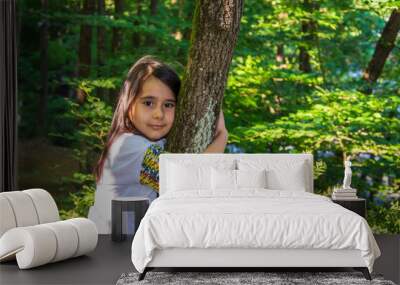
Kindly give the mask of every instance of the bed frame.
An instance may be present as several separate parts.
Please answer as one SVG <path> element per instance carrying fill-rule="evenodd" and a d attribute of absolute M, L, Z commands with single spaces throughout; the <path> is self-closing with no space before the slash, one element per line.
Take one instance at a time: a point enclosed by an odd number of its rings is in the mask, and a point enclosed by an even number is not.
<path fill-rule="evenodd" d="M 143 272 L 139 276 L 139 280 L 143 280 L 147 272 L 156 268 L 210 268 L 232 268 L 238 271 L 246 271 L 245 268 L 294 268 L 298 267 L 303 268 L 338 268 L 349 267 L 362 272 L 367 281 L 372 279 L 359 250 L 299 249 L 273 249 L 235 248 L 209 248 L 205 249 L 193 248 L 170 248 L 155 250 L 153 258 L 149 263 Z M 308 183 L 307 192 L 313 192 L 313 156 L 310 154 L 200 154 L 162 154 L 160 157 L 160 195 L 166 192 L 166 180 L 168 179 L 166 171 L 168 161 L 187 159 L 192 161 L 197 160 L 207 161 L 211 164 L 213 159 L 237 159 L 241 157 L 272 160 L 281 159 L 288 159 L 296 161 L 301 160 L 306 161 Z"/>
<path fill-rule="evenodd" d="M 212 248 L 208 249 L 186 248 L 172 248 L 162 250 L 155 250 L 154 255 L 152 260 L 140 275 L 139 280 L 143 279 L 148 271 L 158 268 L 170 268 L 175 267 L 180 268 L 213 267 L 217 268 L 224 267 L 228 267 L 238 269 L 238 271 L 246 271 L 246 268 L 274 268 L 316 267 L 320 268 L 324 267 L 329 268 L 346 267 L 350 267 L 362 272 L 367 281 L 372 279 L 359 250 L 338 250 L 304 249 L 240 249 L 236 248 L 218 249 Z"/>

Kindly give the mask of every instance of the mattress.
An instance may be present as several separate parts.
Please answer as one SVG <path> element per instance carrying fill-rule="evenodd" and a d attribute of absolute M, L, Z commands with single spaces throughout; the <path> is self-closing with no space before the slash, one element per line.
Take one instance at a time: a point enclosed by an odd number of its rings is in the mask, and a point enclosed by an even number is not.
<path fill-rule="evenodd" d="M 307 192 L 258 189 L 242 189 L 238 191 L 230 191 L 226 189 L 217 192 L 194 190 L 167 193 L 154 201 L 142 220 L 132 243 L 132 263 L 139 272 L 143 272 L 148 263 L 153 259 L 155 250 L 175 248 L 208 249 L 236 248 L 255 249 L 308 249 L 359 250 L 364 261 L 371 273 L 374 261 L 379 256 L 380 252 L 372 233 L 365 219 L 358 215 L 332 202 L 329 198 Z"/>

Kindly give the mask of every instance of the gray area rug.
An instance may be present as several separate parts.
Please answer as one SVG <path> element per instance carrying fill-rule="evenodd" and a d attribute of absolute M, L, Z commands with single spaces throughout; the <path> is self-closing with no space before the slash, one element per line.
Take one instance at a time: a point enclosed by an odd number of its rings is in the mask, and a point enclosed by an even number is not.
<path fill-rule="evenodd" d="M 349 284 L 363 284 L 396 285 L 392 281 L 384 280 L 382 276 L 372 274 L 373 281 L 366 280 L 361 272 L 161 272 L 150 271 L 146 275 L 144 280 L 138 281 L 139 273 L 123 273 L 116 284 L 118 285 L 149 284 L 155 284 L 159 285 L 168 284 L 176 285 L 197 284 L 211 284 L 215 285 L 220 284 L 227 285 L 238 284 L 280 284 L 284 285 L 311 284 L 345 285 Z"/>

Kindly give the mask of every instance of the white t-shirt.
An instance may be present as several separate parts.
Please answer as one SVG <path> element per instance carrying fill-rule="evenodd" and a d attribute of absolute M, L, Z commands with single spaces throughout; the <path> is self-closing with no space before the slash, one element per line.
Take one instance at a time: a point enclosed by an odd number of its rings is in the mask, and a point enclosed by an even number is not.
<path fill-rule="evenodd" d="M 89 210 L 88 218 L 96 224 L 99 234 L 111 234 L 111 200 L 116 197 L 124 197 L 135 196 L 148 197 L 151 203 L 157 197 L 157 193 L 149 186 L 140 184 L 139 179 L 143 159 L 147 148 L 153 144 L 157 144 L 163 148 L 166 142 L 166 138 L 155 142 L 149 140 L 142 136 L 131 133 L 124 133 L 119 136 L 112 144 L 104 164 L 102 176 L 96 187 L 95 198 L 94 204 Z M 126 228 L 125 233 L 132 234 L 134 229 L 134 215 L 131 212 L 126 219 Z"/>

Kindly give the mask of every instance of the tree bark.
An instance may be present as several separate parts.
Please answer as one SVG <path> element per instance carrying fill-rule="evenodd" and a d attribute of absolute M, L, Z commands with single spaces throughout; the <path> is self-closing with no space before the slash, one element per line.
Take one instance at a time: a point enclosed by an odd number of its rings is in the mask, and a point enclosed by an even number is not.
<path fill-rule="evenodd" d="M 91 57 L 91 49 L 92 31 L 92 27 L 86 24 L 82 24 L 80 31 L 79 51 L 78 66 L 78 77 L 88 77 L 90 73 Z M 95 7 L 95 0 L 84 0 L 82 14 L 86 15 L 90 15 L 94 13 Z M 77 99 L 79 103 L 83 103 L 85 99 L 86 95 L 84 91 L 78 88 L 77 95 Z"/>
<path fill-rule="evenodd" d="M 313 70 L 311 69 L 310 56 L 308 52 L 309 46 L 310 45 L 302 43 L 304 44 L 299 48 L 299 67 L 300 71 L 302 71 L 306 73 L 309 73 Z M 309 42 L 310 40 L 310 34 L 309 36 L 310 30 L 310 23 L 308 22 L 303 22 L 302 25 L 302 33 L 305 34 L 303 38 L 304 42 Z"/>
<path fill-rule="evenodd" d="M 38 106 L 37 129 L 37 134 L 41 136 L 45 136 L 47 128 L 46 123 L 47 104 L 48 98 L 48 43 L 49 39 L 48 22 L 47 16 L 48 8 L 48 0 L 41 0 L 42 11 L 45 16 L 42 20 L 40 26 L 40 56 L 41 84 L 41 91 L 39 97 Z"/>
<path fill-rule="evenodd" d="M 150 19 L 154 21 L 154 18 L 157 14 L 158 4 L 158 0 L 151 0 L 150 3 Z M 146 47 L 147 46 L 151 46 L 156 44 L 156 40 L 154 39 L 157 37 L 151 36 L 147 36 L 145 40 Z"/>
<path fill-rule="evenodd" d="M 104 63 L 105 53 L 105 30 L 104 26 L 98 26 L 97 37 L 97 62 L 98 66 L 102 67 Z M 100 16 L 104 16 L 105 12 L 105 0 L 98 0 L 97 5 L 97 9 L 99 17 Z"/>
<path fill-rule="evenodd" d="M 310 73 L 312 70 L 310 60 L 310 56 L 308 50 L 310 49 L 315 38 L 315 22 L 311 19 L 303 20 L 301 22 L 302 42 L 299 48 L 299 69 L 306 73 Z M 304 0 L 303 4 L 303 9 L 311 15 L 315 8 L 313 3 L 308 0 Z"/>
<path fill-rule="evenodd" d="M 390 53 L 395 46 L 396 37 L 400 29 L 400 10 L 395 8 L 392 12 L 390 17 L 383 30 L 379 40 L 376 45 L 374 53 L 363 75 L 363 79 L 370 84 L 375 83 L 383 71 L 384 65 Z M 371 93 L 372 91 L 369 87 L 367 93 Z"/>
<path fill-rule="evenodd" d="M 97 76 L 101 78 L 104 74 L 102 69 L 104 66 L 105 61 L 103 60 L 106 58 L 105 39 L 105 27 L 101 25 L 98 25 L 97 28 Z M 104 16 L 105 14 L 105 0 L 97 0 L 97 11 L 99 16 Z M 101 88 L 97 88 L 97 96 L 106 100 L 110 102 L 109 98 L 105 98 L 108 93 L 109 92 L 106 93 L 104 89 Z"/>
<path fill-rule="evenodd" d="M 132 34 L 132 44 L 133 48 L 140 46 L 141 42 L 141 37 L 139 32 L 134 31 Z M 142 12 L 141 9 L 141 0 L 136 0 L 136 15 L 139 16 L 140 16 Z M 137 20 L 134 20 L 134 25 L 137 26 L 141 23 Z"/>
<path fill-rule="evenodd" d="M 122 32 L 120 28 L 113 28 L 112 41 L 112 52 L 114 53 L 119 50 L 120 50 L 122 43 Z M 125 5 L 124 0 L 114 0 L 115 10 L 116 19 L 118 18 L 123 14 Z"/>
<path fill-rule="evenodd" d="M 158 4 L 158 0 L 151 0 L 150 5 L 150 12 L 152 16 L 155 16 L 157 13 Z"/>
<path fill-rule="evenodd" d="M 175 153 L 202 153 L 212 141 L 221 107 L 228 73 L 238 35 L 243 6 L 243 0 L 226 0 L 222 1 L 208 0 L 197 0 L 193 23 L 189 56 L 180 93 L 177 99 L 177 110 L 173 127 L 168 136 L 166 150 Z"/>
<path fill-rule="evenodd" d="M 284 67 L 285 63 L 284 45 L 285 44 L 278 44 L 277 47 L 276 57 L 275 57 L 278 67 Z"/>

